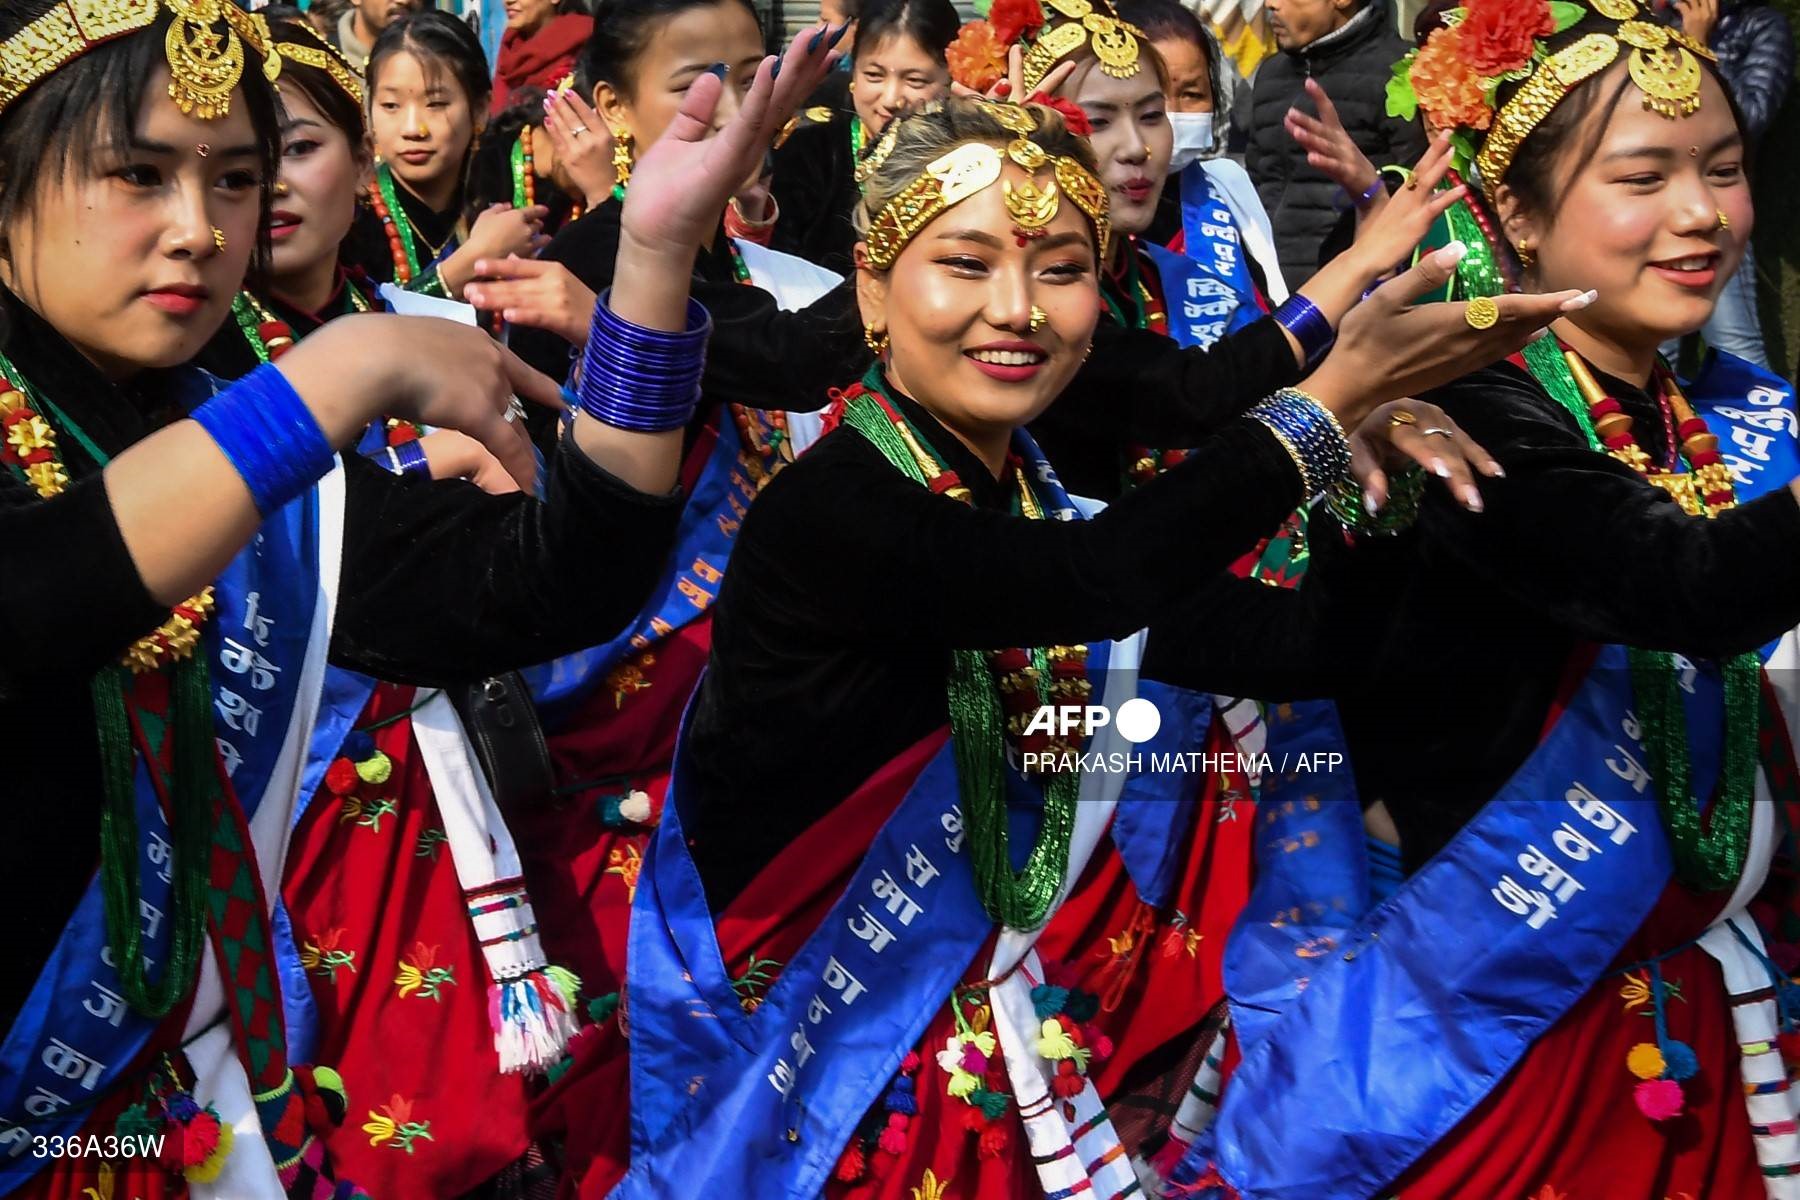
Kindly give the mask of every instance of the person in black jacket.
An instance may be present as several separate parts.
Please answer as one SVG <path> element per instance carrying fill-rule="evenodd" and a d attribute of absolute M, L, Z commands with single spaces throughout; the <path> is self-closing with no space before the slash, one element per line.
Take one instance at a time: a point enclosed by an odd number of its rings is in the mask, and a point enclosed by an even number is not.
<path fill-rule="evenodd" d="M 1386 116 L 1384 95 L 1393 64 L 1408 48 L 1393 28 L 1387 0 L 1372 0 L 1358 8 L 1357 0 L 1270 0 L 1268 11 L 1281 53 L 1263 64 L 1253 86 L 1246 166 L 1272 219 L 1282 273 L 1292 287 L 1303 283 L 1319 268 L 1321 246 L 1351 200 L 1324 172 L 1308 164 L 1306 151 L 1291 139 L 1283 126 L 1286 112 L 1296 106 L 1313 111 L 1303 88 L 1307 79 L 1315 79 L 1327 90 L 1354 142 L 1378 166 L 1413 163 L 1423 152 L 1426 140 L 1419 122 Z"/>

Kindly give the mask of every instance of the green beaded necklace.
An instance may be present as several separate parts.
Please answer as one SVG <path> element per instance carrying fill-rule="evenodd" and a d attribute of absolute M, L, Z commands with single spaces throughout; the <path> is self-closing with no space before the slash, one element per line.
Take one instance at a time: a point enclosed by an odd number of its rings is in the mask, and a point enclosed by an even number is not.
<path fill-rule="evenodd" d="M 1761 663 L 1755 652 L 1733 656 L 1722 663 L 1725 697 L 1725 739 L 1721 776 L 1716 796 L 1704 818 L 1694 795 L 1686 715 L 1673 654 L 1630 647 L 1627 651 L 1645 751 L 1660 814 L 1670 840 L 1677 876 L 1683 883 L 1702 891 L 1720 891 L 1735 885 L 1742 873 L 1749 841 L 1758 753 Z M 1575 418 L 1593 450 L 1604 452 L 1587 407 L 1555 337 L 1543 337 L 1527 345 L 1523 355 L 1535 379 Z"/>
<path fill-rule="evenodd" d="M 978 893 L 989 916 L 1013 929 L 1032 930 L 1043 924 L 1060 890 L 1068 862 L 1080 776 L 1078 772 L 1052 772 L 1045 781 L 1043 810 L 1038 837 L 1021 872 L 1011 869 L 1006 798 L 1005 715 L 992 667 L 981 650 L 954 650 L 947 686 L 947 699 L 960 794 Z M 871 393 L 880 396 L 897 413 L 878 367 L 872 367 L 862 381 L 867 391 L 847 398 L 843 422 L 867 438 L 896 469 L 923 486 L 928 480 L 893 422 Z M 943 459 L 916 428 L 912 436 L 940 465 Z M 1041 680 L 1049 678 L 1040 648 L 1031 652 Z"/>
<path fill-rule="evenodd" d="M 218 776 L 211 716 L 211 688 L 203 654 L 195 653 L 174 663 L 168 722 L 162 725 L 143 713 L 139 718 L 148 740 L 159 746 L 163 736 L 173 737 L 174 780 L 163 780 L 170 804 L 172 886 L 169 953 L 160 979 L 152 981 L 142 949 L 143 934 L 139 866 L 142 857 L 134 782 L 136 756 L 126 697 L 132 683 L 129 669 L 116 663 L 103 667 L 90 682 L 103 786 L 100 876 L 107 941 L 120 976 L 122 996 L 134 1011 L 152 1019 L 165 1016 L 190 992 L 203 949 L 213 825 L 222 791 Z M 19 383 L 39 413 L 74 438 L 102 469 L 111 458 L 58 407 L 41 396 L 9 360 L 0 354 L 0 372 Z M 29 483 L 23 471 L 13 464 L 14 473 Z M 153 758 L 146 767 L 158 770 Z"/>

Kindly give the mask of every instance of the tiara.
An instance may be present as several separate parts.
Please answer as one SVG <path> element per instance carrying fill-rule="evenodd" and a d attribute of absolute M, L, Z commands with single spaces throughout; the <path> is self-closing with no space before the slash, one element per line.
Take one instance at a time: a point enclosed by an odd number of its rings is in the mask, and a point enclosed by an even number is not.
<path fill-rule="evenodd" d="M 274 65 L 268 74 L 272 81 L 278 82 L 282 61 L 291 61 L 324 71 L 345 91 L 360 108 L 364 99 L 362 84 L 341 54 L 307 24 L 301 23 L 297 26 L 313 41 L 309 43 L 283 42 L 272 44 L 273 53 L 268 61 Z"/>
<path fill-rule="evenodd" d="M 265 73 L 272 79 L 280 67 L 271 65 L 268 27 L 262 16 L 245 12 L 228 0 L 64 0 L 0 44 L 0 113 L 36 84 L 92 48 L 153 25 L 163 7 L 174 16 L 164 42 L 171 77 L 167 94 L 183 113 L 208 120 L 229 115 L 230 94 L 243 76 L 246 43 L 263 61 Z"/>

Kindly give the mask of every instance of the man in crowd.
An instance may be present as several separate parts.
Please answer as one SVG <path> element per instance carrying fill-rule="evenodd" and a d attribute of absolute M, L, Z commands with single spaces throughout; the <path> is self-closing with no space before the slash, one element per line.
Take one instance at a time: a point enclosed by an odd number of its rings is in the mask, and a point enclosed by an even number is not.
<path fill-rule="evenodd" d="M 350 0 L 349 7 L 338 20 L 334 42 L 350 66 L 359 76 L 364 73 L 369 53 L 377 36 L 392 22 L 423 7 L 421 0 Z"/>

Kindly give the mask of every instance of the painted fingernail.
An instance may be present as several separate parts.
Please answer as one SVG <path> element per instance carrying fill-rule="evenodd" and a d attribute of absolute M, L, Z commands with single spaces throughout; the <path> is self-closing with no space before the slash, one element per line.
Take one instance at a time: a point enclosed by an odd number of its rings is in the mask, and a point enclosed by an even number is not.
<path fill-rule="evenodd" d="M 1380 505 L 1373 491 L 1365 488 L 1363 495 L 1363 504 L 1366 512 L 1371 516 L 1375 516 L 1379 514 Z"/>
<path fill-rule="evenodd" d="M 543 100 L 543 107 L 546 112 L 550 111 L 554 105 L 555 95 L 546 95 Z"/>
<path fill-rule="evenodd" d="M 1451 471 L 1442 459 L 1434 458 L 1430 464 L 1430 468 L 1434 474 L 1441 478 L 1447 479 L 1451 477 Z"/>
<path fill-rule="evenodd" d="M 722 62 L 716 62 L 706 68 L 706 73 L 713 75 L 722 81 L 726 78 L 728 70 L 727 65 Z"/>
<path fill-rule="evenodd" d="M 846 22 L 836 29 L 832 34 L 827 44 L 828 49 L 833 48 L 840 42 L 847 32 L 850 24 Z"/>
<path fill-rule="evenodd" d="M 771 73 L 771 82 L 777 81 L 782 68 L 782 60 L 777 58 L 774 63 Z"/>
<path fill-rule="evenodd" d="M 1562 312 L 1572 312 L 1584 309 L 1594 303 L 1598 294 L 1596 290 L 1589 290 L 1564 302 L 1559 306 Z"/>
<path fill-rule="evenodd" d="M 1498 478 L 1506 478 L 1506 473 L 1502 465 L 1497 462 L 1490 462 L 1487 466 L 1487 472 L 1491 477 Z"/>
<path fill-rule="evenodd" d="M 1439 267 L 1450 268 L 1458 264 L 1467 254 L 1467 245 L 1459 239 L 1451 242 L 1435 252 L 1434 260 Z"/>
<path fill-rule="evenodd" d="M 826 27 L 822 27 L 812 34 L 807 46 L 806 53 L 810 55 L 817 52 L 821 44 L 823 38 L 826 31 Z"/>
<path fill-rule="evenodd" d="M 544 119 L 545 127 L 553 127 L 555 123 L 554 113 L 547 109 Z"/>
<path fill-rule="evenodd" d="M 1478 491 L 1472 487 L 1464 491 L 1464 504 L 1471 511 L 1479 513 L 1484 511 L 1484 503 Z"/>

